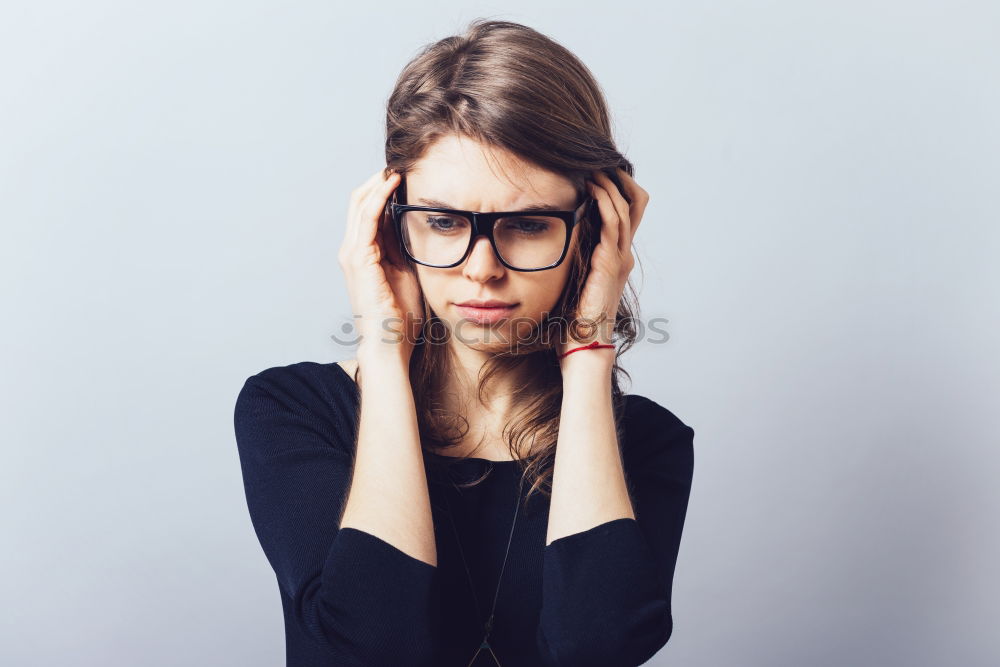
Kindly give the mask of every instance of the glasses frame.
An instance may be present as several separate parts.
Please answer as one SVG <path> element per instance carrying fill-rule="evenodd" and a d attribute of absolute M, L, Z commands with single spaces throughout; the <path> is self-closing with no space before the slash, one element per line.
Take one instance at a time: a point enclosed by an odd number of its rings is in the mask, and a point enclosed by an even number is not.
<path fill-rule="evenodd" d="M 581 204 L 573 210 L 548 210 L 481 212 L 403 204 L 397 203 L 397 194 L 394 190 L 388 207 L 399 242 L 401 253 L 412 262 L 433 268 L 453 268 L 463 263 L 468 257 L 474 244 L 480 235 L 487 237 L 497 259 L 508 269 L 521 272 L 533 272 L 551 269 L 560 265 L 565 259 L 574 227 L 589 216 L 596 202 L 590 195 L 586 196 Z M 493 232 L 494 224 L 498 219 L 511 216 L 543 216 L 560 218 L 566 226 L 565 242 L 558 260 L 547 266 L 531 269 L 523 269 L 512 266 L 503 258 L 498 250 Z M 439 265 L 422 262 L 413 257 L 405 247 L 402 230 L 402 214 L 408 211 L 422 211 L 437 212 L 463 216 L 470 220 L 472 231 L 467 248 L 459 260 L 451 264 Z"/>

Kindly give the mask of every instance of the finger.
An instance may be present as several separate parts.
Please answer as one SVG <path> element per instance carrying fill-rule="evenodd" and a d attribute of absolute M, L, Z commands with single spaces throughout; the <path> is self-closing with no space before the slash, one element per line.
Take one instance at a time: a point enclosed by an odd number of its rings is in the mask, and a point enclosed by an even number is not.
<path fill-rule="evenodd" d="M 350 194 L 346 218 L 345 241 L 345 245 L 351 248 L 358 248 L 360 232 L 360 222 L 358 214 L 358 210 L 361 204 L 367 196 L 373 183 L 378 175 L 378 171 L 368 177 L 365 181 L 352 190 Z"/>
<path fill-rule="evenodd" d="M 601 185 L 593 181 L 589 181 L 588 186 L 597 203 L 602 222 L 600 243 L 609 248 L 616 248 L 618 241 L 618 232 L 620 225 L 617 212 L 611 200 L 610 195 Z"/>
<path fill-rule="evenodd" d="M 384 183 L 387 179 L 384 174 L 384 170 L 380 169 L 369 176 L 367 180 L 352 191 L 349 204 L 346 236 L 350 241 L 352 247 L 356 247 L 362 236 L 366 234 L 362 216 L 358 215 L 363 208 L 373 190 L 377 188 L 380 180 Z"/>
<path fill-rule="evenodd" d="M 617 185 L 604 172 L 597 172 L 597 177 L 609 196 L 618 216 L 619 226 L 616 242 L 619 252 L 624 255 L 630 252 L 632 233 L 629 205 L 620 192 Z"/>
<path fill-rule="evenodd" d="M 634 239 L 636 232 L 643 218 L 649 199 L 648 193 L 637 184 L 632 176 L 622 168 L 618 166 L 617 170 L 624 186 L 627 190 L 631 200 L 630 211 L 630 216 L 632 220 L 632 238 Z"/>
<path fill-rule="evenodd" d="M 394 172 L 386 178 L 372 187 L 360 207 L 359 212 L 359 219 L 360 223 L 359 238 L 364 245 L 374 243 L 378 230 L 383 221 L 388 198 L 394 188 L 399 184 L 400 175 Z"/>
<path fill-rule="evenodd" d="M 615 172 L 619 179 L 623 190 L 627 196 L 630 203 L 634 203 L 637 200 L 636 185 L 634 180 L 631 176 L 625 169 L 619 166 L 620 167 L 616 167 Z"/>

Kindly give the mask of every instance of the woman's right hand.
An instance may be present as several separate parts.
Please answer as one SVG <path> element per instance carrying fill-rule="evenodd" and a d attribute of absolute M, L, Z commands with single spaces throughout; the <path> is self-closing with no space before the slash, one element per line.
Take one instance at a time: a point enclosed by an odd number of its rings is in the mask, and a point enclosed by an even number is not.
<path fill-rule="evenodd" d="M 379 170 L 364 183 L 352 191 L 348 210 L 345 236 L 338 254 L 338 260 L 344 272 L 357 331 L 361 335 L 361 349 L 395 350 L 408 360 L 422 328 L 424 312 L 423 298 L 415 270 L 402 255 L 391 217 L 386 214 L 387 201 L 401 181 L 401 175 L 392 171 L 387 177 L 384 170 Z"/>

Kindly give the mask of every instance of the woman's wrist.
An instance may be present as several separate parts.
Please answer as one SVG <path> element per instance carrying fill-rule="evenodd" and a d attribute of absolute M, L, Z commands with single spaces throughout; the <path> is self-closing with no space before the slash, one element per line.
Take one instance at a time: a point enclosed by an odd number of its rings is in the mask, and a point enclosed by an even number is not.
<path fill-rule="evenodd" d="M 361 368 L 368 366 L 393 366 L 400 365 L 408 371 L 412 352 L 412 346 L 398 341 L 389 342 L 373 339 L 363 341 L 358 347 L 356 357 Z"/>
<path fill-rule="evenodd" d="M 580 349 L 559 359 L 559 365 L 564 377 L 568 374 L 579 374 L 590 375 L 595 373 L 603 375 L 611 371 L 615 363 L 617 350 L 613 347 L 597 347 L 599 348 Z"/>
<path fill-rule="evenodd" d="M 559 347 L 557 351 L 557 355 L 560 360 L 572 354 L 579 354 L 590 350 L 601 349 L 608 349 L 615 350 L 615 344 L 599 339 L 594 339 L 587 342 L 573 342 L 565 344 Z"/>
<path fill-rule="evenodd" d="M 582 339 L 572 339 L 557 347 L 557 356 L 560 363 L 579 357 L 593 357 L 614 359 L 616 348 L 611 337 L 593 336 Z"/>

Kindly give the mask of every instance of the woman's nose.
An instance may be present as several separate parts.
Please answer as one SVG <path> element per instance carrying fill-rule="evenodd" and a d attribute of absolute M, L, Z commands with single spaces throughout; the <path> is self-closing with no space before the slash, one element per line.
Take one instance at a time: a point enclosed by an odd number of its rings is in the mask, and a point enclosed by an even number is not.
<path fill-rule="evenodd" d="M 496 255 L 488 238 L 484 236 L 476 240 L 464 265 L 464 272 L 471 278 L 479 280 L 496 276 L 502 274 L 505 268 Z"/>

